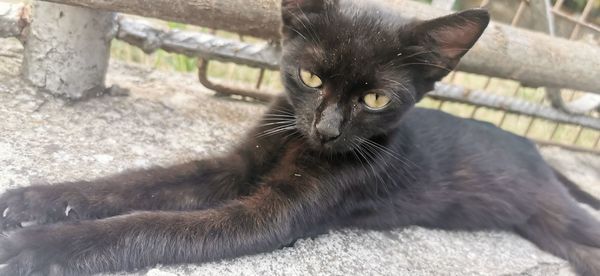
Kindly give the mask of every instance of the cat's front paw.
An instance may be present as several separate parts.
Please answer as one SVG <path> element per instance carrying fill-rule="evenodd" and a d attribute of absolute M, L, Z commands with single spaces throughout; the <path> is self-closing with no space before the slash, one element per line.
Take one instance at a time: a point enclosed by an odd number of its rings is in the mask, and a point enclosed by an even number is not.
<path fill-rule="evenodd" d="M 90 275 L 94 273 L 105 271 L 113 271 L 117 262 L 123 258 L 115 259 L 114 250 L 114 245 L 119 243 L 120 235 L 112 231 L 106 224 L 96 223 L 98 221 L 82 221 L 29 227 L 14 231 L 6 235 L 0 236 L 0 266 L 0 276 L 41 275 Z"/>
<path fill-rule="evenodd" d="M 66 275 L 60 260 L 61 253 L 69 249 L 67 248 L 60 248 L 60 241 L 53 239 L 51 230 L 38 227 L 31 228 L 15 232 L 9 235 L 0 237 L 0 264 L 4 265 L 0 270 L 0 276 L 41 275 Z"/>
<path fill-rule="evenodd" d="M 56 185 L 57 186 L 35 186 L 19 188 L 7 191 L 0 196 L 0 231 L 10 230 L 16 228 L 76 219 L 85 211 L 86 202 L 84 197 L 77 191 Z"/>

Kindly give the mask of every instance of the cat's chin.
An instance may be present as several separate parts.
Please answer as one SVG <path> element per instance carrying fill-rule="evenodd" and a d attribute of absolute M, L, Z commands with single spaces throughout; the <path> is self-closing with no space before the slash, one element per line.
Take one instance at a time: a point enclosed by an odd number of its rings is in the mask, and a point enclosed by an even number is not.
<path fill-rule="evenodd" d="M 345 143 L 342 139 L 326 142 L 322 142 L 317 139 L 309 139 L 309 144 L 312 149 L 316 151 L 332 153 L 336 154 L 340 154 L 344 153 L 349 152 L 353 149 L 351 147 Z"/>

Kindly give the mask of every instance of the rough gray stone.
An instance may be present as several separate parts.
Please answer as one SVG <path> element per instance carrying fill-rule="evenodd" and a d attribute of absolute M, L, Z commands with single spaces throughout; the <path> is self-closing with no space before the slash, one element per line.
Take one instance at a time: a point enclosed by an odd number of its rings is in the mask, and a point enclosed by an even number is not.
<path fill-rule="evenodd" d="M 72 99 L 80 99 L 104 93 L 104 82 L 109 60 L 111 40 L 116 32 L 113 13 L 66 5 L 38 1 L 34 1 L 32 23 L 28 29 L 24 65 L 22 69 L 23 76 L 34 85 L 45 90 L 50 93 Z"/>
<path fill-rule="evenodd" d="M 8 188 L 39 183 L 53 183 L 72 180 L 91 179 L 131 168 L 173 164 L 222 152 L 241 138 L 244 131 L 251 126 L 264 109 L 262 105 L 218 99 L 199 85 L 193 75 L 188 75 L 155 71 L 144 68 L 112 63 L 108 78 L 109 82 L 130 90 L 128 97 L 102 97 L 83 102 L 71 103 L 42 94 L 18 80 L 18 59 L 0 56 L 0 192 Z M 412 227 L 384 232 L 351 230 L 331 233 L 314 239 L 300 240 L 292 247 L 268 253 L 205 264 L 153 268 L 134 275 L 393 275 L 573 275 L 566 262 L 541 251 L 529 242 L 509 233 L 483 232 L 450 232 Z M 569 170 L 569 175 L 590 185 L 599 184 L 599 161 L 597 156 L 571 153 L 560 149 L 543 149 L 544 153 L 560 168 Z M 0 52 L 20 53 L 20 49 L 6 48 L 6 41 L 0 40 Z"/>

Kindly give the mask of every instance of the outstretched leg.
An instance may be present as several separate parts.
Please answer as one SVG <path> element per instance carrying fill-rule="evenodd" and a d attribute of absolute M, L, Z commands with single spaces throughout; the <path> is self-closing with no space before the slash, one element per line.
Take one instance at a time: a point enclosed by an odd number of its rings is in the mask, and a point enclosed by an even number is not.
<path fill-rule="evenodd" d="M 6 264 L 0 271 L 0 275 L 84 275 L 101 272 L 128 270 L 159 264 L 202 262 L 277 249 L 306 234 L 308 230 L 314 228 L 331 207 L 338 203 L 339 190 L 327 185 L 319 185 L 319 177 L 297 167 L 287 166 L 282 170 L 273 174 L 252 195 L 227 202 L 213 209 L 188 212 L 140 212 L 98 220 L 91 220 L 75 223 L 48 225 L 26 228 L 0 239 L 0 264 Z M 293 175 L 300 174 L 304 177 L 297 177 Z"/>
<path fill-rule="evenodd" d="M 270 111 L 264 117 L 262 123 L 248 133 L 247 139 L 228 155 L 166 168 L 155 168 L 147 170 L 131 171 L 109 177 L 87 182 L 64 183 L 46 186 L 33 186 L 14 189 L 0 195 L 0 231 L 18 227 L 24 223 L 43 224 L 75 219 L 93 219 L 109 217 L 134 211 L 151 210 L 179 211 L 205 209 L 231 199 L 250 194 L 255 188 L 260 176 L 269 171 L 285 146 L 292 136 L 280 129 L 283 124 L 287 124 L 293 116 L 286 111 L 289 107 L 283 98 L 275 102 Z"/>
<path fill-rule="evenodd" d="M 519 234 L 531 241 L 542 249 L 567 260 L 573 265 L 578 274 L 588 276 L 595 276 L 600 275 L 600 223 L 594 217 L 578 206 L 573 201 L 569 201 L 569 204 L 560 209 L 558 202 L 547 202 L 544 208 L 534 215 L 523 225 L 518 226 L 516 230 Z"/>
<path fill-rule="evenodd" d="M 156 168 L 140 171 L 130 171 L 113 176 L 88 182 L 76 182 L 51 185 L 38 185 L 10 190 L 0 196 L 0 230 L 6 230 L 29 224 L 44 224 L 66 220 L 103 218 L 137 210 L 183 210 L 198 209 L 216 202 L 233 198 L 245 193 L 249 186 L 242 179 L 243 170 L 234 166 L 226 159 L 216 159 L 188 163 L 167 168 Z"/>

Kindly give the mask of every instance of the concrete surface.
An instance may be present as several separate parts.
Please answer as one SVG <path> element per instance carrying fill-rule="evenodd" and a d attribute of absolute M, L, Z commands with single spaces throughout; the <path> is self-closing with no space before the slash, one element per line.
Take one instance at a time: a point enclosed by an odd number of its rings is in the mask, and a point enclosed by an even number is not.
<path fill-rule="evenodd" d="M 0 192 L 8 188 L 37 183 L 53 183 L 70 180 L 89 179 L 121 171 L 128 168 L 173 164 L 222 152 L 238 139 L 264 109 L 262 105 L 218 99 L 199 85 L 193 75 L 159 72 L 112 62 L 108 80 L 130 90 L 130 96 L 106 96 L 79 103 L 70 103 L 47 96 L 24 84 L 17 78 L 22 50 L 12 40 L 0 40 Z M 480 232 L 474 233 L 438 231 L 412 227 L 385 232 L 347 230 L 297 242 L 293 247 L 269 253 L 212 263 L 148 269 L 134 275 L 397 275 L 573 275 L 566 262 L 543 252 L 527 241 L 511 234 Z M 553 164 L 600 196 L 600 160 L 598 156 L 572 153 L 556 148 L 542 149 Z"/>

